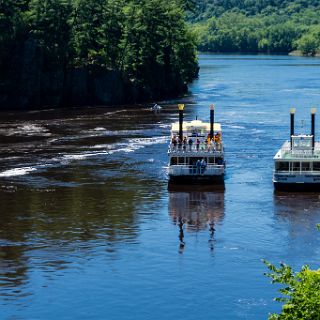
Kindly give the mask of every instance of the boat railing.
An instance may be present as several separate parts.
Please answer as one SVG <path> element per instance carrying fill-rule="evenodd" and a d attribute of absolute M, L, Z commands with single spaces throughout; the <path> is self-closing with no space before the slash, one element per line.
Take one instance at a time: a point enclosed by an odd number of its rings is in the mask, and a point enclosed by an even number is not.
<path fill-rule="evenodd" d="M 283 147 L 282 149 L 281 147 L 281 155 L 280 153 L 281 158 L 291 157 L 304 158 L 313 158 L 317 159 L 320 158 L 320 156 L 319 152 L 315 152 L 314 150 L 297 150 Z"/>
<path fill-rule="evenodd" d="M 169 173 L 172 175 L 219 175 L 223 174 L 224 170 L 224 165 L 208 165 L 205 167 L 201 167 L 194 165 L 174 165 L 169 167 Z"/>
<path fill-rule="evenodd" d="M 273 170 L 274 175 L 275 174 L 286 175 L 307 175 L 305 174 L 312 175 L 320 175 L 320 171 L 304 169 L 299 170 L 299 169 L 295 170 Z"/>
<path fill-rule="evenodd" d="M 219 152 L 217 153 L 222 153 L 223 150 L 222 143 L 214 143 L 208 144 L 204 143 L 188 145 L 189 144 L 175 144 L 171 143 L 169 146 L 169 150 L 168 151 L 169 153 L 178 152 L 192 153 L 197 152 L 207 152 L 214 153 Z"/>

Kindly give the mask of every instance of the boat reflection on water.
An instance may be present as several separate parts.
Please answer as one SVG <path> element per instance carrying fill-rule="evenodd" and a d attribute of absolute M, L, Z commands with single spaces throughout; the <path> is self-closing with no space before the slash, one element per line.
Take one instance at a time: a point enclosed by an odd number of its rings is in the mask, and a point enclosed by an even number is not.
<path fill-rule="evenodd" d="M 288 253 L 290 257 L 295 256 L 304 256 L 309 260 L 310 257 L 317 257 L 320 249 L 319 245 L 320 233 L 317 229 L 317 224 L 320 223 L 320 193 L 284 193 L 276 192 L 274 195 L 274 216 L 281 225 L 285 225 L 288 239 L 283 244 L 288 246 Z M 312 264 L 312 260 L 307 262 Z"/>
<path fill-rule="evenodd" d="M 276 192 L 274 195 L 274 205 L 275 215 L 277 218 L 289 221 L 292 226 L 297 226 L 298 229 L 302 230 L 302 229 L 311 227 L 313 229 L 315 228 L 316 224 L 320 222 L 320 193 L 284 193 Z"/>
<path fill-rule="evenodd" d="M 187 232 L 196 232 L 208 230 L 209 236 L 209 246 L 212 251 L 214 248 L 214 240 L 215 226 L 224 218 L 224 188 L 195 186 L 180 186 L 169 185 L 169 206 L 168 211 L 175 225 L 179 226 L 179 237 L 180 243 L 179 248 L 179 252 L 182 253 L 186 244 L 184 230 Z"/>

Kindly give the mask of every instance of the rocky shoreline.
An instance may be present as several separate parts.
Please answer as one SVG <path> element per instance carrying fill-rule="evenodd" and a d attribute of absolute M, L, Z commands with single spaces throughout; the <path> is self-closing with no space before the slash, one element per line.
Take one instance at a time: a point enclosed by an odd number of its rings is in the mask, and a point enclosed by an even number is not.
<path fill-rule="evenodd" d="M 320 57 L 320 51 L 318 51 L 314 54 L 307 55 L 302 53 L 300 50 L 295 50 L 289 53 L 290 56 L 296 56 L 311 57 Z"/>

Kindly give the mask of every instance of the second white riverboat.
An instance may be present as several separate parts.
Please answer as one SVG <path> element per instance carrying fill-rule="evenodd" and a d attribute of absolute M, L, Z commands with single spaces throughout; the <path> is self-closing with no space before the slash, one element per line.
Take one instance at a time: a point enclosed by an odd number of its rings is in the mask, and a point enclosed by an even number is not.
<path fill-rule="evenodd" d="M 293 107 L 290 111 L 291 119 L 290 140 L 285 142 L 275 156 L 274 159 L 275 164 L 273 176 L 273 181 L 275 189 L 281 191 L 320 191 L 320 142 L 315 142 L 315 118 L 316 108 L 311 109 L 311 134 L 294 134 L 294 118 L 295 110 Z"/>
<path fill-rule="evenodd" d="M 179 122 L 173 123 L 171 129 L 171 139 L 168 152 L 169 158 L 169 167 L 168 171 L 169 177 L 169 182 L 180 184 L 188 184 L 192 183 L 199 184 L 217 184 L 224 185 L 225 164 L 221 125 L 214 122 L 214 106 L 210 105 L 210 122 L 203 122 L 199 120 L 187 121 L 183 122 L 183 115 L 184 105 L 178 105 L 179 111 Z"/>

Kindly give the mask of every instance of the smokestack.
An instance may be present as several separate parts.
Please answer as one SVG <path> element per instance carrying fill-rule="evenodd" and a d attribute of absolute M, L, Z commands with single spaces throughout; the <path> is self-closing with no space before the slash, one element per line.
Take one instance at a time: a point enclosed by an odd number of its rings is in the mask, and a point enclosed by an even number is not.
<path fill-rule="evenodd" d="M 292 151 L 292 137 L 294 134 L 294 118 L 295 110 L 296 110 L 295 108 L 291 108 L 290 111 L 290 148 Z"/>
<path fill-rule="evenodd" d="M 213 139 L 214 133 L 214 105 L 212 105 L 214 104 L 210 105 L 210 138 Z"/>
<path fill-rule="evenodd" d="M 312 143 L 312 148 L 314 151 L 315 143 L 315 120 L 316 108 L 311 108 L 311 127 Z"/>
<path fill-rule="evenodd" d="M 184 104 L 178 104 L 179 114 L 179 136 L 181 143 L 183 139 L 183 116 Z"/>

